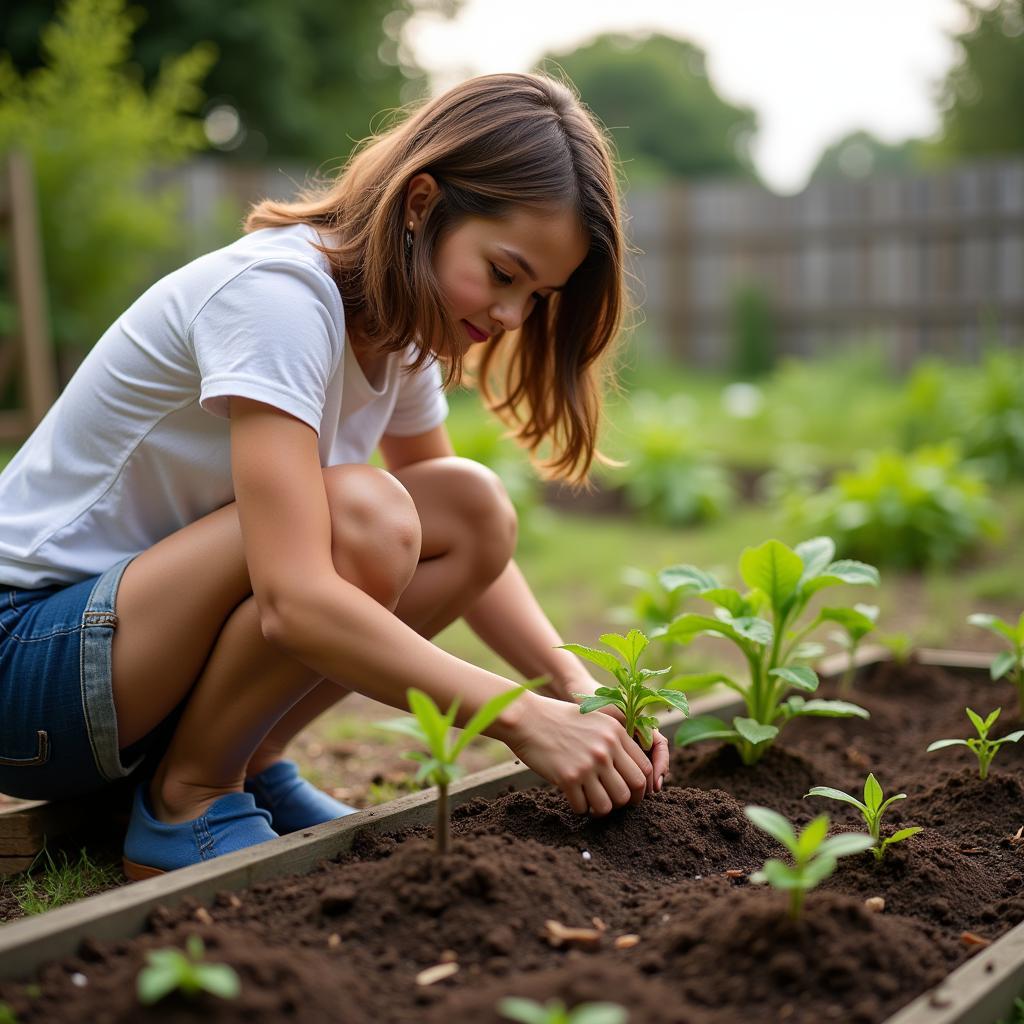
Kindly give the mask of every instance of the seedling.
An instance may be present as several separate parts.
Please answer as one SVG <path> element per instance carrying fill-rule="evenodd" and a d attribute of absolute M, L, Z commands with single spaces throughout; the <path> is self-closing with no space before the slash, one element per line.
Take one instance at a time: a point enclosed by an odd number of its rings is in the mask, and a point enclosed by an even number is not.
<path fill-rule="evenodd" d="M 0 1002 L 0 1024 L 17 1024 L 16 1016 L 7 1003 Z"/>
<path fill-rule="evenodd" d="M 869 774 L 864 786 L 864 798 L 863 802 L 844 792 L 828 787 L 813 787 L 804 797 L 817 796 L 843 801 L 857 807 L 863 816 L 874 844 L 872 851 L 878 861 L 882 860 L 885 850 L 889 845 L 905 840 L 922 831 L 923 827 L 911 827 L 900 830 L 884 840 L 880 838 L 880 825 L 882 816 L 892 803 L 906 798 L 906 794 L 900 794 L 884 799 L 882 789 L 873 774 Z"/>
<path fill-rule="evenodd" d="M 777 859 L 769 859 L 760 870 L 750 875 L 751 883 L 769 883 L 773 888 L 790 892 L 789 915 L 794 920 L 799 918 L 805 895 L 835 871 L 839 857 L 860 853 L 872 847 L 873 837 L 862 833 L 846 833 L 826 838 L 830 820 L 826 814 L 812 820 L 798 837 L 791 825 L 781 814 L 764 807 L 749 805 L 744 808 L 746 816 L 757 826 L 781 843 L 792 855 L 794 862 L 792 867 Z"/>
<path fill-rule="evenodd" d="M 504 709 L 525 692 L 528 687 L 523 686 L 501 693 L 487 702 L 472 716 L 454 742 L 450 742 L 450 731 L 454 724 L 460 701 L 455 699 L 446 713 L 442 713 L 431 697 L 414 687 L 407 690 L 408 705 L 414 717 L 391 720 L 378 724 L 382 728 L 411 737 L 426 746 L 429 753 L 414 751 L 404 754 L 406 758 L 417 761 L 420 766 L 415 777 L 418 782 L 425 782 L 438 787 L 436 834 L 438 855 L 450 852 L 448 786 L 465 772 L 456 762 L 468 743 L 494 722 Z"/>
<path fill-rule="evenodd" d="M 829 610 L 832 614 L 830 618 L 842 628 L 829 633 L 829 638 L 847 652 L 848 659 L 847 666 L 840 684 L 840 692 L 848 694 L 855 672 L 855 660 L 857 651 L 864 636 L 873 630 L 880 610 L 877 606 L 857 603 L 853 609 L 836 608 Z"/>
<path fill-rule="evenodd" d="M 823 622 L 856 622 L 861 629 L 873 625 L 866 614 L 842 607 L 823 608 L 806 625 L 799 622 L 811 598 L 824 588 L 841 584 L 878 586 L 879 576 L 875 567 L 851 560 L 833 561 L 835 544 L 825 536 L 801 543 L 794 549 L 775 539 L 744 551 L 739 564 L 741 577 L 749 589 L 744 593 L 721 585 L 714 576 L 695 567 L 683 565 L 666 568 L 660 575 L 665 584 L 679 587 L 716 605 L 713 615 L 685 613 L 654 635 L 669 641 L 687 643 L 703 633 L 727 638 L 739 648 L 748 666 L 750 676 L 742 681 L 720 673 L 677 677 L 669 685 L 690 692 L 720 682 L 740 693 L 749 714 L 733 718 L 732 726 L 714 716 L 700 716 L 683 723 L 675 734 L 676 744 L 681 746 L 707 739 L 721 739 L 736 746 L 745 765 L 756 764 L 789 721 L 798 716 L 869 718 L 869 713 L 862 707 L 842 700 L 807 699 L 820 685 L 816 672 L 804 662 L 818 654 L 821 645 L 805 643 L 805 637 Z M 766 609 L 771 621 L 759 614 Z"/>
<path fill-rule="evenodd" d="M 1011 649 L 996 656 L 990 667 L 990 674 L 993 682 L 1008 675 L 1018 692 L 1018 705 L 1020 718 L 1024 719 L 1024 612 L 1022 612 L 1015 627 L 994 615 L 979 613 L 970 615 L 967 620 L 970 624 L 987 629 L 1009 642 Z"/>
<path fill-rule="evenodd" d="M 560 1000 L 550 1000 L 544 1005 L 532 1000 L 510 997 L 502 1000 L 498 1007 L 499 1013 L 506 1019 L 524 1024 L 627 1024 L 627 1011 L 617 1004 L 603 1002 L 579 1004 L 569 1011 Z"/>
<path fill-rule="evenodd" d="M 653 731 L 658 723 L 657 717 L 642 712 L 656 705 L 668 705 L 688 714 L 689 706 L 686 696 L 677 689 L 650 689 L 646 680 L 669 673 L 672 668 L 652 669 L 638 668 L 638 662 L 649 641 L 643 633 L 635 629 L 624 636 L 614 633 L 602 634 L 599 640 L 617 653 L 612 654 L 577 644 L 565 644 L 564 648 L 610 672 L 618 685 L 597 688 L 593 695 L 575 694 L 583 698 L 579 711 L 584 714 L 612 705 L 623 712 L 627 733 L 637 738 L 643 749 L 650 750 L 653 743 Z"/>
<path fill-rule="evenodd" d="M 966 739 L 943 739 L 932 742 L 927 748 L 928 752 L 956 745 L 968 746 L 978 758 L 980 779 L 985 780 L 988 774 L 989 765 L 1001 746 L 1007 743 L 1017 743 L 1024 735 L 1024 730 L 1013 732 L 997 740 L 988 740 L 988 732 L 1001 713 L 1001 708 L 997 708 L 984 719 L 968 707 L 964 710 L 977 731 L 979 737 Z"/>
<path fill-rule="evenodd" d="M 152 950 L 147 953 L 147 966 L 140 971 L 137 980 L 137 994 L 140 1002 L 145 1005 L 154 1004 L 172 992 L 179 991 L 188 998 L 193 998 L 203 990 L 227 1000 L 237 998 L 241 989 L 240 981 L 235 971 L 228 965 L 203 963 L 204 945 L 199 936 L 194 934 L 187 937 L 185 954 L 175 948 Z"/>

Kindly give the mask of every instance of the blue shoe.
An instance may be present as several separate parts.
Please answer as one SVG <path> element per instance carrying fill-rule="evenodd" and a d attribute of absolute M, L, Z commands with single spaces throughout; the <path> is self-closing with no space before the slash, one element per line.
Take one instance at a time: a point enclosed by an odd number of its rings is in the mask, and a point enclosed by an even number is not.
<path fill-rule="evenodd" d="M 336 800 L 301 777 L 296 763 L 290 760 L 280 760 L 258 774 L 245 780 L 245 792 L 253 794 L 257 806 L 269 812 L 274 830 L 283 835 L 336 819 L 355 812 L 355 808 Z"/>
<path fill-rule="evenodd" d="M 124 873 L 130 880 L 141 880 L 175 869 L 195 864 L 279 837 L 270 825 L 270 815 L 257 807 L 250 793 L 230 793 L 217 799 L 201 817 L 181 823 L 169 824 L 156 820 L 149 805 L 147 781 L 136 787 L 124 848 Z"/>

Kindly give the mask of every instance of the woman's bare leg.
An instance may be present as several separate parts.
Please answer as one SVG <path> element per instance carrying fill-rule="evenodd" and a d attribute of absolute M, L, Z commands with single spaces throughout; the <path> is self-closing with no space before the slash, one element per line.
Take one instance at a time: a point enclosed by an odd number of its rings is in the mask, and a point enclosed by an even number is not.
<path fill-rule="evenodd" d="M 516 515 L 500 482 L 492 473 L 467 460 L 454 458 L 440 458 L 417 463 L 394 473 L 413 499 L 421 523 L 422 539 L 420 562 L 394 613 L 426 638 L 431 638 L 462 615 L 503 571 L 514 551 L 516 536 Z M 271 730 L 250 759 L 247 774 L 253 776 L 281 758 L 288 743 L 309 724 L 350 692 L 330 681 L 322 680 L 294 705 Z"/>
<path fill-rule="evenodd" d="M 113 688 L 122 747 L 145 735 L 187 695 L 186 706 L 150 789 L 156 817 L 169 822 L 190 820 L 203 813 L 217 797 L 241 788 L 249 758 L 273 725 L 318 682 L 317 673 L 263 639 L 258 609 L 250 591 L 236 508 L 230 504 L 170 536 L 134 560 L 126 569 L 117 598 L 118 625 L 112 651 Z M 405 489 L 389 475 L 366 466 L 342 466 L 323 471 L 332 520 L 332 553 L 338 573 L 393 610 L 416 568 L 420 538 L 415 508 Z"/>

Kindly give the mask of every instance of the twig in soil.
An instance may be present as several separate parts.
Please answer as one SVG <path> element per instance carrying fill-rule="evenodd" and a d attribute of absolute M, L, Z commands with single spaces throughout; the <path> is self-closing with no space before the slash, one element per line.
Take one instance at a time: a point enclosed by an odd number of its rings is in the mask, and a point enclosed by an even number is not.
<path fill-rule="evenodd" d="M 545 923 L 545 937 L 549 944 L 558 949 L 563 945 L 572 944 L 595 947 L 600 944 L 604 933 L 604 929 L 569 927 L 549 918 Z"/>
<path fill-rule="evenodd" d="M 446 979 L 457 973 L 460 965 L 456 962 L 448 962 L 439 964 L 426 968 L 418 973 L 415 980 L 417 985 L 422 986 L 429 986 Z"/>
<path fill-rule="evenodd" d="M 971 946 L 980 946 L 982 947 L 991 945 L 991 940 L 980 936 L 975 933 L 968 931 L 961 932 L 960 940 L 964 945 Z"/>

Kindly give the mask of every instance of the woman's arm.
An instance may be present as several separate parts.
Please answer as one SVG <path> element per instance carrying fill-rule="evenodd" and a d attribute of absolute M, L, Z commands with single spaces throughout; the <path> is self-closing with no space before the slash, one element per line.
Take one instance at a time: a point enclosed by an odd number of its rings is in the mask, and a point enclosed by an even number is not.
<path fill-rule="evenodd" d="M 332 555 L 332 527 L 315 432 L 303 422 L 261 402 L 231 398 L 231 443 L 232 471 L 247 564 L 264 634 L 268 640 L 322 675 L 396 707 L 405 707 L 408 687 L 424 689 L 442 708 L 460 700 L 458 724 L 464 724 L 486 701 L 516 684 L 447 654 L 335 571 Z M 531 768 L 563 790 L 575 810 L 602 813 L 641 797 L 653 778 L 650 762 L 621 725 L 606 715 L 579 715 L 571 705 L 532 693 L 525 693 L 486 732 L 508 744 Z"/>

